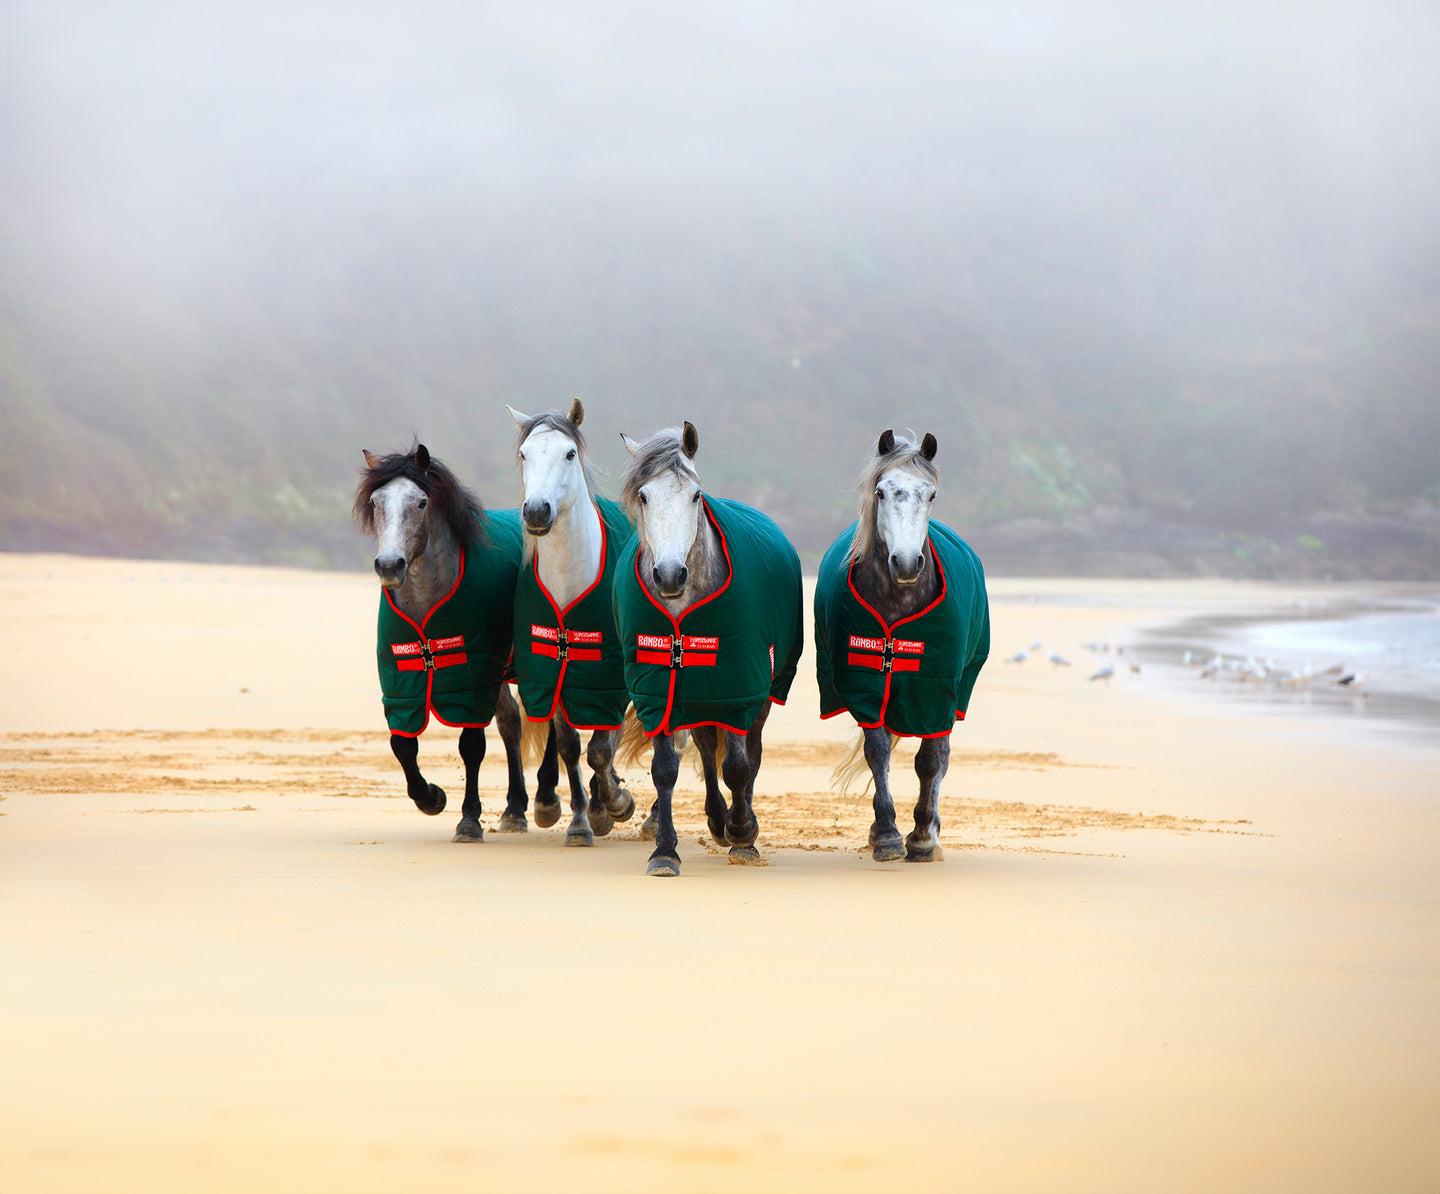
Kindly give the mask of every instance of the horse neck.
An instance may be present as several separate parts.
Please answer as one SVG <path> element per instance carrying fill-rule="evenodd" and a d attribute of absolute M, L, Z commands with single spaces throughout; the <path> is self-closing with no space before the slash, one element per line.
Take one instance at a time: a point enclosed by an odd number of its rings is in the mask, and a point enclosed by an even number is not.
<path fill-rule="evenodd" d="M 688 577 L 684 592 L 677 598 L 664 598 L 656 591 L 650 573 L 650 553 L 647 545 L 642 552 L 639 571 L 643 583 L 657 602 L 676 619 L 688 607 L 712 595 L 726 580 L 726 563 L 717 532 L 709 518 L 702 514 L 696 536 L 686 559 Z"/>
<path fill-rule="evenodd" d="M 460 547 L 447 521 L 437 513 L 431 516 L 425 550 L 407 565 L 405 582 L 395 591 L 396 604 L 417 623 L 442 599 L 449 593 L 455 582 L 459 567 Z"/>
<path fill-rule="evenodd" d="M 940 582 L 931 544 L 927 541 L 925 549 L 926 566 L 917 582 L 910 586 L 897 586 L 891 575 L 888 561 L 889 549 L 876 528 L 867 555 L 853 566 L 852 579 L 858 593 L 890 626 L 921 611 L 938 597 Z"/>
<path fill-rule="evenodd" d="M 558 514 L 549 532 L 534 540 L 537 572 L 541 582 L 562 611 L 593 585 L 601 572 L 604 541 L 601 519 L 587 488 L 572 505 Z"/>

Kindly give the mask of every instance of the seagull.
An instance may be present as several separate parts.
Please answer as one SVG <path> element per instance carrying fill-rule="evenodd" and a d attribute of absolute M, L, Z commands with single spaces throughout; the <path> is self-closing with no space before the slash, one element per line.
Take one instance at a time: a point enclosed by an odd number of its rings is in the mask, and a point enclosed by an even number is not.
<path fill-rule="evenodd" d="M 1005 660 L 1006 663 L 1013 663 L 1020 664 L 1025 662 L 1029 656 L 1029 651 L 1023 648 Z"/>
<path fill-rule="evenodd" d="M 1053 665 L 1066 667 L 1071 666 L 1070 661 L 1066 659 L 1052 648 L 1047 652 L 1047 658 Z"/>
<path fill-rule="evenodd" d="M 1368 677 L 1368 673 L 1362 672 L 1347 673 L 1335 681 L 1337 685 L 1348 687 L 1362 683 Z"/>
<path fill-rule="evenodd" d="M 1106 665 L 1090 676 L 1089 680 L 1093 681 L 1098 680 L 1104 680 L 1107 682 L 1115 675 L 1115 669 L 1113 665 Z"/>
<path fill-rule="evenodd" d="M 1101 644 L 1093 640 L 1081 643 L 1082 648 L 1086 649 L 1094 653 L 1100 653 L 1102 649 Z"/>
<path fill-rule="evenodd" d="M 1043 645 L 1043 640 L 1037 639 L 1030 645 L 1029 650 L 1032 651 L 1037 651 L 1041 649 Z"/>

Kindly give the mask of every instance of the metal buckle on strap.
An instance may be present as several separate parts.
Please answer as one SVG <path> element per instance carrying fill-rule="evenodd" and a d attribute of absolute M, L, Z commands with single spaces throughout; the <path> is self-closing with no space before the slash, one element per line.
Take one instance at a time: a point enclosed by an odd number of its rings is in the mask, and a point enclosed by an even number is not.
<path fill-rule="evenodd" d="M 434 670 L 435 665 L 435 657 L 428 639 L 422 639 L 420 645 L 421 652 L 425 668 Z"/>
<path fill-rule="evenodd" d="M 894 649 L 893 642 L 888 638 L 884 640 L 882 656 L 883 662 L 882 667 L 882 671 L 887 672 L 893 671 L 894 653 Z"/>
<path fill-rule="evenodd" d="M 568 639 L 565 631 L 563 629 L 558 632 L 556 647 L 557 652 L 556 656 L 557 662 L 564 664 L 568 658 Z"/>
<path fill-rule="evenodd" d="M 672 669 L 681 669 L 683 666 L 683 638 L 678 635 L 671 635 L 671 665 Z"/>

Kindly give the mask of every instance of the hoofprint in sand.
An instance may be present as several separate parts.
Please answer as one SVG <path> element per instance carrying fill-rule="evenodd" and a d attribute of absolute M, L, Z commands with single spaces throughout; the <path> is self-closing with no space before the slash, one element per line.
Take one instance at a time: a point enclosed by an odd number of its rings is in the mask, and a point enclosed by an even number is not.
<path fill-rule="evenodd" d="M 7 1026 L 0 1097 L 0 1188 L 22 1190 L 474 1190 L 628 1189 L 648 1181 L 683 1189 L 860 1190 L 895 1184 L 938 1190 L 1430 1190 L 1440 1176 L 1433 1126 L 1439 1102 L 1436 751 L 1358 723 L 1238 716 L 1232 708 L 1150 698 L 1144 677 L 1088 685 L 1086 669 L 993 667 L 954 745 L 939 866 L 884 868 L 865 851 L 869 796 L 831 796 L 827 773 L 852 731 L 819 718 L 813 686 L 799 681 L 772 719 L 757 806 L 769 868 L 730 868 L 705 831 L 699 778 L 683 767 L 674 812 L 690 862 L 678 885 L 648 884 L 632 826 L 577 852 L 549 831 L 461 846 L 411 806 L 389 754 L 370 660 L 375 582 L 366 576 L 4 555 L 0 593 L 9 614 L 0 697 L 0 1021 Z M 1258 585 L 992 581 L 996 645 L 1042 640 L 1074 658 L 1087 638 L 1126 642 L 1127 628 L 1263 600 Z M 487 827 L 504 807 L 500 752 L 481 769 Z M 596 992 L 575 1019 L 574 991 Z"/>

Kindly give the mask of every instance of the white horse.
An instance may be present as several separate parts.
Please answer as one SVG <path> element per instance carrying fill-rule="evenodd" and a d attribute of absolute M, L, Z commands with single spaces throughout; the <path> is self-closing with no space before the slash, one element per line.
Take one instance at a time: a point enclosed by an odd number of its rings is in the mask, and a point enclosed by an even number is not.
<path fill-rule="evenodd" d="M 593 591 L 604 569 L 606 540 L 580 426 L 584 416 L 584 406 L 577 397 L 565 417 L 554 411 L 530 416 L 506 405 L 520 432 L 517 453 L 523 490 L 521 521 L 525 539 L 524 565 L 531 567 L 558 610 L 564 611 Z M 566 833 L 566 845 L 591 845 L 595 834 L 608 835 L 616 821 L 629 820 L 635 804 L 612 768 L 619 730 L 594 729 L 585 754 L 592 773 L 588 801 L 579 770 L 581 739 L 557 699 L 549 716 L 549 736 L 537 778 L 535 820 L 542 828 L 555 824 L 560 814 L 557 753 L 565 764 L 571 790 L 572 820 Z M 499 828 L 507 831 L 524 830 L 524 812 L 508 809 Z M 515 641 L 516 655 L 531 648 L 529 636 Z M 608 592 L 599 595 L 612 623 Z M 623 542 L 609 544 L 613 554 L 623 546 Z M 526 712 L 535 721 L 533 709 Z"/>

